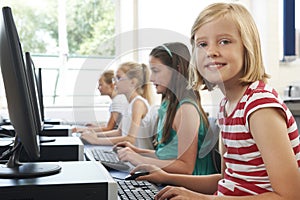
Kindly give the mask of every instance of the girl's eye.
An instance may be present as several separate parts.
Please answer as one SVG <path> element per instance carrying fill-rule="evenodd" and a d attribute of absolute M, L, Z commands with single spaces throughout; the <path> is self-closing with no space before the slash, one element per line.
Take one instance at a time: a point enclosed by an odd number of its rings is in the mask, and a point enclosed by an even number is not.
<path fill-rule="evenodd" d="M 203 42 L 199 42 L 197 45 L 197 47 L 206 47 L 207 45 L 207 43 Z"/>
<path fill-rule="evenodd" d="M 231 40 L 224 39 L 220 41 L 220 44 L 224 45 L 232 43 L 229 41 Z"/>
<path fill-rule="evenodd" d="M 160 70 L 156 68 L 158 67 L 153 67 L 152 69 L 151 67 L 151 72 L 154 73 L 160 72 L 158 71 Z"/>

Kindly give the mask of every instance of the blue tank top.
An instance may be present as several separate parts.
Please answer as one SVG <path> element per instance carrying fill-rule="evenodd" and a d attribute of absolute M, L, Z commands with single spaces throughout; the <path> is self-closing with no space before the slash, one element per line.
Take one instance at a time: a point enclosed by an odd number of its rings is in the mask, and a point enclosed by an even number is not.
<path fill-rule="evenodd" d="M 167 109 L 170 102 L 166 100 L 162 102 L 162 103 L 158 111 L 158 116 L 157 137 L 157 141 L 158 145 L 156 147 L 156 156 L 160 159 L 164 160 L 173 159 L 177 159 L 178 153 L 178 141 L 177 132 L 173 129 L 171 129 L 170 137 L 165 143 L 160 143 L 163 133 L 163 128 Z M 205 157 L 201 158 L 197 156 L 194 170 L 192 175 L 205 175 L 209 174 L 216 173 L 213 163 L 211 153 L 208 153 Z M 200 112 L 197 104 L 193 100 L 187 99 L 183 99 L 178 105 L 177 110 L 183 103 L 189 103 L 195 106 L 200 116 L 200 124 L 198 134 L 198 152 L 199 152 L 207 131 L 204 122 L 201 118 Z"/>

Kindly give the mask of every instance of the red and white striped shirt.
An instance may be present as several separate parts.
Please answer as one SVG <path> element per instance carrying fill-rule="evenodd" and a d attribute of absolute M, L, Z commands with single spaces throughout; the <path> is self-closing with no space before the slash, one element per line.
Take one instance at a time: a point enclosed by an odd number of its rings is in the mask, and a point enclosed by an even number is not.
<path fill-rule="evenodd" d="M 261 108 L 272 107 L 282 109 L 286 115 L 286 122 L 290 141 L 300 169 L 300 151 L 299 136 L 297 126 L 295 120 L 290 111 L 280 98 L 275 90 L 261 81 L 256 81 L 250 85 L 237 105 L 233 113 L 226 117 L 225 112 L 225 106 L 227 99 L 225 98 L 221 101 L 218 116 L 218 122 L 220 126 L 222 136 L 222 140 L 228 151 L 223 155 L 226 165 L 226 169 L 224 175 L 224 179 L 220 180 L 218 186 L 218 195 L 227 195 L 236 196 L 253 195 L 272 191 L 271 184 L 260 151 L 259 151 L 250 131 L 248 122 L 250 114 Z"/>

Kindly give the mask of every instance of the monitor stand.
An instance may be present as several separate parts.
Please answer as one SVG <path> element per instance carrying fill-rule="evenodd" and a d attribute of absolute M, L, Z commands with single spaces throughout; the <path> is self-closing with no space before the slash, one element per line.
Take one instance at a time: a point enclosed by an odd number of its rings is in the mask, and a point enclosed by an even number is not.
<path fill-rule="evenodd" d="M 52 175 L 57 173 L 60 172 L 61 168 L 59 165 L 46 163 L 29 163 L 31 162 L 21 163 L 20 160 L 20 153 L 22 149 L 22 144 L 18 142 L 14 144 L 14 146 L 6 155 L 10 156 L 9 159 L 6 164 L 2 165 L 0 165 L 0 178 L 12 178 L 16 179 L 23 178 L 32 178 L 36 177 Z"/>
<path fill-rule="evenodd" d="M 0 165 L 0 178 L 18 178 L 16 179 L 25 178 L 30 178 L 46 176 L 52 175 L 60 172 L 61 168 L 60 166 L 55 164 L 41 163 L 23 163 L 23 164 L 13 167 L 9 167 L 5 165 L 4 164 Z"/>

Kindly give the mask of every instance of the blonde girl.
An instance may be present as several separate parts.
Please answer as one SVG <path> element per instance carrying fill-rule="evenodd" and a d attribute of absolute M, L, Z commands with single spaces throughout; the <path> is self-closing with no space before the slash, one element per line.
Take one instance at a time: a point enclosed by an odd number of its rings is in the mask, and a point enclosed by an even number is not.
<path fill-rule="evenodd" d="M 98 89 L 101 95 L 106 95 L 110 97 L 112 101 L 109 108 L 110 116 L 108 122 L 104 125 L 89 123 L 86 124 L 87 127 L 77 127 L 72 129 L 72 132 L 97 131 L 96 132 L 112 130 L 118 128 L 122 118 L 122 116 L 128 105 L 128 102 L 124 94 L 118 94 L 115 88 L 115 84 L 113 81 L 115 77 L 114 75 L 114 71 L 112 70 L 107 70 L 102 73 L 98 81 Z"/>
<path fill-rule="evenodd" d="M 126 62 L 121 64 L 117 70 L 116 75 L 114 79 L 116 86 L 116 88 L 119 94 L 124 94 L 128 100 L 129 104 L 122 118 L 121 124 L 117 130 L 108 131 L 104 132 L 83 132 L 80 138 L 89 143 L 97 145 L 112 145 L 122 141 L 127 141 L 136 146 L 143 148 L 153 148 L 152 137 L 153 135 L 150 124 L 151 119 L 150 112 L 150 106 L 152 103 L 152 94 L 151 86 L 149 81 L 150 73 L 149 67 L 146 65 L 133 62 Z"/>

